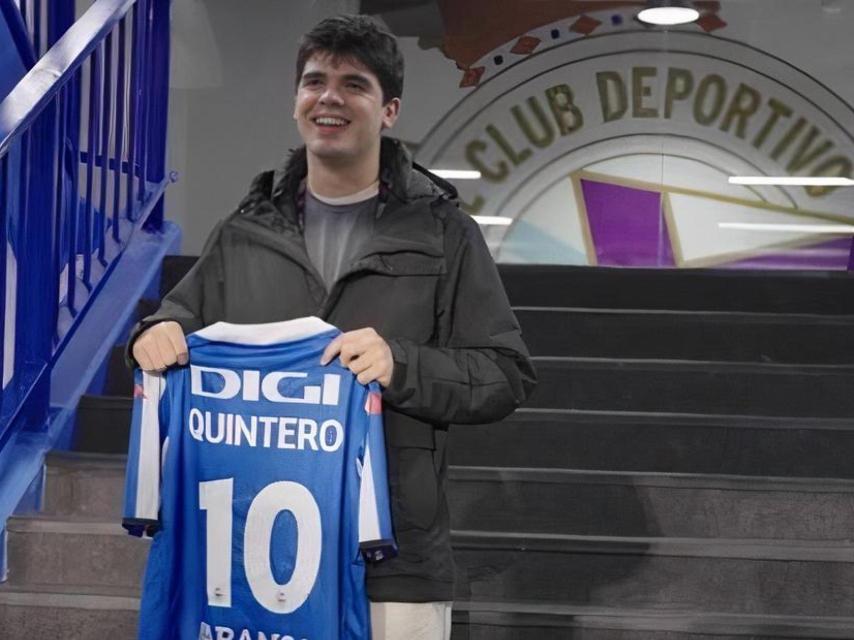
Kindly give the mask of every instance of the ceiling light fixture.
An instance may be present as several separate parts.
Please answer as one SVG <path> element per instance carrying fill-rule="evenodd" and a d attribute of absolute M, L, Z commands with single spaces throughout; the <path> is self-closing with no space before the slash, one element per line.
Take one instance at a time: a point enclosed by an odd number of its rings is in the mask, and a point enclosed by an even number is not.
<path fill-rule="evenodd" d="M 810 176 L 796 177 L 782 176 L 784 177 L 762 176 L 732 176 L 728 178 L 729 184 L 759 186 L 763 185 L 780 186 L 854 186 L 854 180 L 843 177 L 816 177 Z"/>
<path fill-rule="evenodd" d="M 512 219 L 510 218 L 498 216 L 483 216 L 473 215 L 472 217 L 479 225 L 488 226 L 508 226 L 512 223 Z"/>
<path fill-rule="evenodd" d="M 728 222 L 720 222 L 717 226 L 722 229 L 749 231 L 776 232 L 793 232 L 815 234 L 824 234 L 845 235 L 854 233 L 854 226 L 850 225 L 821 225 L 774 223 L 750 223 Z"/>
<path fill-rule="evenodd" d="M 473 180 L 482 178 L 480 171 L 466 170 L 440 169 L 431 169 L 431 172 L 439 177 L 447 179 L 466 179 Z"/>
<path fill-rule="evenodd" d="M 670 26 L 693 23 L 700 17 L 699 11 L 692 6 L 691 3 L 679 0 L 648 0 L 648 6 L 637 14 L 637 18 L 642 22 L 653 25 L 662 26 Z"/>

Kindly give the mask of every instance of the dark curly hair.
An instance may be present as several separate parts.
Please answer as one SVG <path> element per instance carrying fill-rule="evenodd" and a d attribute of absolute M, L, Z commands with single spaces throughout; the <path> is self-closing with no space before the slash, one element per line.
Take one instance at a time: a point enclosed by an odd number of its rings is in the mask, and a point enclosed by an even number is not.
<path fill-rule="evenodd" d="M 338 59 L 350 59 L 358 61 L 375 74 L 382 88 L 384 105 L 394 98 L 400 98 L 403 90 L 404 62 L 395 37 L 372 18 L 362 15 L 340 15 L 323 20 L 301 38 L 297 56 L 296 71 L 296 87 L 298 88 L 306 63 L 313 54 L 320 53 L 329 54 Z"/>

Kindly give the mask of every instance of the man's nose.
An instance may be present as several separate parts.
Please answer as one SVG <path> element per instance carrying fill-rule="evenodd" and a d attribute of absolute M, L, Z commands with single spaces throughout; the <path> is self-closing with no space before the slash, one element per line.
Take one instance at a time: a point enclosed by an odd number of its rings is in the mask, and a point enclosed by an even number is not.
<path fill-rule="evenodd" d="M 343 101 L 337 88 L 331 85 L 326 85 L 320 97 L 320 102 L 323 104 L 342 104 Z"/>

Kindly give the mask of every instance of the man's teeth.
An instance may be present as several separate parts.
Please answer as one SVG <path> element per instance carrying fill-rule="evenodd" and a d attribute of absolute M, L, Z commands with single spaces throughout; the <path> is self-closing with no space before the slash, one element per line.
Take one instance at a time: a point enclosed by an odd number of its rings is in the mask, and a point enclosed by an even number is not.
<path fill-rule="evenodd" d="M 347 124 L 346 120 L 331 118 L 322 117 L 320 118 L 316 118 L 315 121 L 317 124 L 331 126 L 343 126 Z"/>

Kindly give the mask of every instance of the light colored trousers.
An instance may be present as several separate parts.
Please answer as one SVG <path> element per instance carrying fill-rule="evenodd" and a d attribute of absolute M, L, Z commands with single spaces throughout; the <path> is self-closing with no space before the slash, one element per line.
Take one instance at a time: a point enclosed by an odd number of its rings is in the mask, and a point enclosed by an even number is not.
<path fill-rule="evenodd" d="M 372 632 L 372 640 L 449 640 L 451 631 L 451 614 L 452 602 L 405 603 L 389 602 L 375 603 L 371 602 L 370 609 Z"/>

